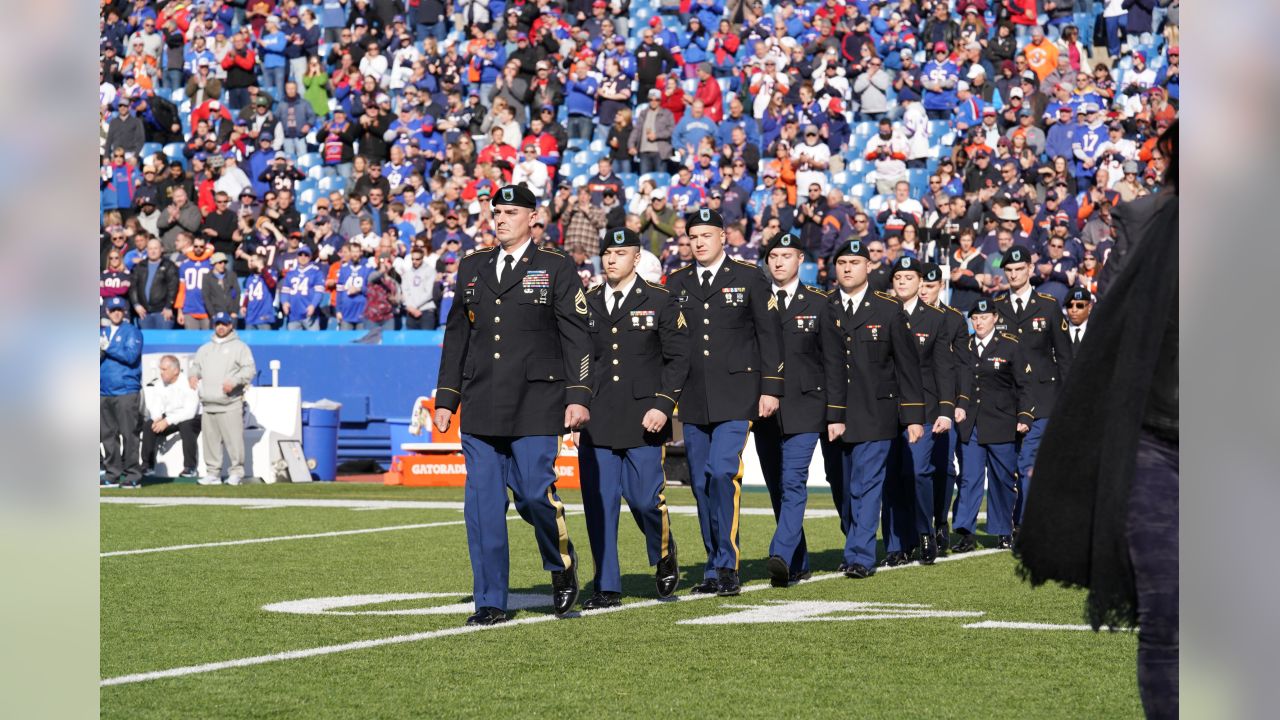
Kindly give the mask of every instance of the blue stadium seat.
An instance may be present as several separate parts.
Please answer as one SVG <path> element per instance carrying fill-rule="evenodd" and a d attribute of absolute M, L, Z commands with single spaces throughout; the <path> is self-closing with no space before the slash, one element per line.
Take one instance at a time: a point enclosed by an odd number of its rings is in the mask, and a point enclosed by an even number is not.
<path fill-rule="evenodd" d="M 309 208 L 315 204 L 317 197 L 317 191 L 313 186 L 299 191 L 297 198 L 298 207 Z"/>
<path fill-rule="evenodd" d="M 863 138 L 867 138 L 876 133 L 878 129 L 875 121 L 862 121 L 855 124 L 853 133 L 854 137 Z"/>
<path fill-rule="evenodd" d="M 839 186 L 843 186 L 849 182 L 849 174 L 843 171 L 832 174 L 831 179 L 832 184 Z"/>
<path fill-rule="evenodd" d="M 303 192 L 309 190 L 317 190 L 320 180 L 308 178 L 299 182 L 296 189 L 299 195 Z"/>
<path fill-rule="evenodd" d="M 153 155 L 158 154 L 163 152 L 163 147 L 160 143 L 148 142 L 143 145 L 140 152 L 140 159 L 146 159 Z"/>
<path fill-rule="evenodd" d="M 182 87 L 171 92 L 169 99 L 176 105 L 180 105 L 185 99 L 185 91 Z"/>
<path fill-rule="evenodd" d="M 305 171 L 309 170 L 312 167 L 322 165 L 322 156 L 318 153 L 308 153 L 300 156 L 296 159 L 296 164 L 299 169 Z"/>
<path fill-rule="evenodd" d="M 172 143 L 163 147 L 164 154 L 171 160 L 178 160 L 185 169 L 188 165 L 187 160 L 183 153 L 185 146 L 181 143 Z"/>
<path fill-rule="evenodd" d="M 306 177 L 312 179 L 318 180 L 326 176 L 325 167 L 321 165 L 314 165 L 306 169 Z"/>
<path fill-rule="evenodd" d="M 340 176 L 331 176 L 320 179 L 317 184 L 317 190 L 327 193 L 337 190 L 342 191 L 346 190 L 347 183 L 345 179 Z"/>
<path fill-rule="evenodd" d="M 594 152 L 603 152 L 606 148 L 604 139 L 594 139 L 588 144 L 588 149 Z"/>

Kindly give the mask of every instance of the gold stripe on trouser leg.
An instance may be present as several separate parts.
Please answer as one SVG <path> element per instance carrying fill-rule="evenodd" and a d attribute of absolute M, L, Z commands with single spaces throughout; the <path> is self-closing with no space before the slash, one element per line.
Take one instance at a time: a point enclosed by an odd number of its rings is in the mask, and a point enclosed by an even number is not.
<path fill-rule="evenodd" d="M 660 559 L 669 555 L 670 534 L 668 510 L 664 493 L 666 488 L 665 465 L 665 444 L 661 450 L 660 460 L 663 479 L 658 495 L 659 504 L 658 508 L 661 514 L 662 522 L 661 554 Z"/>
<path fill-rule="evenodd" d="M 558 500 L 554 494 L 555 488 L 553 483 L 547 490 L 547 497 L 549 501 L 555 509 L 556 513 L 556 522 L 558 534 L 558 543 L 563 565 L 566 570 L 571 566 L 571 558 L 569 554 L 569 540 L 565 516 L 563 503 Z"/>
<path fill-rule="evenodd" d="M 733 479 L 734 486 L 733 515 L 730 537 L 730 541 L 735 557 L 734 572 L 738 571 L 740 563 L 740 552 L 737 541 L 740 513 L 740 503 L 742 482 L 745 466 L 742 456 L 745 451 L 746 443 L 749 442 L 750 434 L 753 423 L 748 420 L 748 428 L 743 448 L 739 452 L 739 467 L 737 473 Z"/>

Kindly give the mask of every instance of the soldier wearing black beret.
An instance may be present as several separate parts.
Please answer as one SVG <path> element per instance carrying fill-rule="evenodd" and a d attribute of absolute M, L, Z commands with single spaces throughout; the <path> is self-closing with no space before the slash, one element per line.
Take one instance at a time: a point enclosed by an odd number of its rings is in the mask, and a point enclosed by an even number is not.
<path fill-rule="evenodd" d="M 987 531 L 998 537 L 998 548 L 1011 548 L 1017 464 L 1016 439 L 1019 433 L 1025 433 L 1032 419 L 1034 374 L 1017 335 L 998 331 L 999 303 L 989 298 L 980 298 L 969 312 L 975 334 L 962 345 L 960 352 L 968 370 L 960 374 L 960 408 L 966 410 L 966 418 L 959 426 L 961 472 L 954 528 L 961 537 L 952 551 L 966 552 L 974 549 L 977 515 L 982 502 L 984 478 L 987 486 Z"/>
<path fill-rule="evenodd" d="M 886 477 L 882 521 L 886 550 L 885 565 L 907 564 L 916 547 L 920 550 L 920 563 L 928 565 L 936 560 L 938 551 L 933 528 L 933 450 L 935 442 L 945 444 L 954 418 L 956 387 L 956 375 L 945 311 L 921 301 L 919 296 L 925 267 L 917 258 L 902 255 L 891 267 L 893 292 L 907 316 L 912 344 L 917 353 L 924 395 L 924 423 L 926 431 L 918 442 L 911 443 L 903 436 L 895 440 L 893 467 L 898 469 Z"/>
<path fill-rule="evenodd" d="M 817 288 L 799 283 L 799 272 L 804 256 L 800 227 L 772 237 L 764 252 L 766 270 L 772 279 L 771 291 L 776 299 L 781 322 L 786 378 L 778 412 L 757 422 L 753 427 L 754 443 L 777 522 L 777 528 L 770 545 L 767 567 L 773 587 L 784 587 L 810 575 L 807 545 L 803 531 L 803 519 L 807 502 L 808 469 L 819 438 L 825 433 L 825 375 L 822 364 L 821 341 L 821 321 L 828 311 L 827 294 Z M 830 479 L 839 482 L 839 472 Z"/>
<path fill-rule="evenodd" d="M 465 405 L 461 429 L 467 476 L 465 508 L 476 611 L 466 623 L 486 625 L 505 621 L 508 590 L 507 487 L 511 487 L 519 514 L 533 525 L 545 569 L 551 572 L 555 613 L 567 613 L 578 600 L 577 556 L 568 535 L 563 506 L 555 492 L 555 462 L 560 434 L 586 425 L 592 394 L 592 353 L 586 295 L 571 260 L 556 250 L 535 247 L 529 230 L 536 200 L 527 188 L 517 185 L 500 188 L 491 200 L 498 247 L 480 249 L 462 259 L 457 272 L 458 295 L 448 315 L 439 369 L 434 425 L 444 433 L 461 405 Z"/>
<path fill-rule="evenodd" d="M 924 263 L 920 294 L 921 302 L 943 311 L 945 340 L 951 350 L 952 366 L 950 370 L 953 385 L 956 389 L 957 397 L 953 424 L 946 434 L 946 443 L 935 437 L 932 459 L 934 485 L 933 498 L 933 513 L 935 544 L 939 556 L 945 556 L 950 548 L 949 529 L 949 520 L 954 490 L 958 481 L 957 464 L 955 460 L 958 441 L 956 427 L 965 420 L 965 411 L 960 405 L 959 374 L 970 369 L 962 361 L 959 349 L 968 341 L 969 328 L 961 311 L 939 300 L 943 290 L 943 271 L 936 263 Z"/>
<path fill-rule="evenodd" d="M 826 377 L 828 436 L 845 442 L 846 496 L 850 505 L 850 522 L 844 554 L 844 573 L 851 578 L 865 578 L 873 574 L 876 563 L 876 532 L 880 517 L 880 502 L 892 443 L 905 429 L 908 442 L 915 443 L 923 436 L 924 400 L 919 365 L 905 314 L 894 296 L 873 290 L 868 286 L 869 254 L 863 240 L 854 239 L 842 244 L 831 257 L 838 288 L 829 297 L 831 308 L 824 325 L 822 344 Z"/>
<path fill-rule="evenodd" d="M 741 483 L 741 457 L 753 419 L 770 417 L 778 408 L 778 398 L 784 394 L 782 341 L 777 301 L 759 267 L 726 257 L 724 223 L 718 212 L 704 207 L 686 214 L 686 229 L 696 262 L 671 274 L 666 285 L 679 304 L 689 327 L 691 343 L 690 372 L 679 404 L 687 455 L 707 559 L 702 582 L 693 588 L 693 592 L 735 596 L 740 592 L 738 524 Z"/>
<path fill-rule="evenodd" d="M 665 500 L 664 445 L 671 437 L 670 419 L 681 396 L 689 366 L 689 332 L 679 307 L 664 286 L 648 283 L 636 274 L 641 244 L 639 235 L 627 228 L 608 229 L 603 240 L 602 263 L 606 281 L 587 293 L 593 351 L 593 420 L 583 432 L 579 455 L 584 508 L 594 563 L 593 595 L 582 606 L 589 610 L 621 605 L 621 579 L 617 548 L 620 501 L 623 497 L 646 539 L 649 562 L 656 567 L 655 582 L 659 598 L 671 595 L 678 583 L 678 560 Z"/>
<path fill-rule="evenodd" d="M 1009 284 L 1009 291 L 995 298 L 994 303 L 1001 316 L 1001 322 L 997 329 L 1017 336 L 1032 369 L 1032 393 L 1035 417 L 1028 430 L 1018 441 L 1018 497 L 1014 512 L 1014 525 L 1020 524 L 1021 510 L 1031 483 L 1031 472 L 1045 426 L 1054 406 L 1058 390 L 1069 369 L 1072 354 L 1066 319 L 1058 302 L 1052 295 L 1035 292 L 1031 284 L 1033 255 L 1025 246 L 1015 245 L 1004 254 L 1002 267 Z"/>

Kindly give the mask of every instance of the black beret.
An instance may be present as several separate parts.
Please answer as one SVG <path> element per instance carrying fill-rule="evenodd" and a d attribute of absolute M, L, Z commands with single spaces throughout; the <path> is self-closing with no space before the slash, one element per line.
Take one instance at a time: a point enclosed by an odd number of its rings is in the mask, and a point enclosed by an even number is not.
<path fill-rule="evenodd" d="M 777 234 L 768 244 L 764 253 L 764 257 L 768 258 L 769 254 L 775 249 L 782 248 L 789 248 L 804 252 L 800 241 L 801 237 L 801 232 L 799 227 L 793 227 L 789 232 Z"/>
<path fill-rule="evenodd" d="M 1091 292 L 1087 289 L 1083 287 L 1078 286 L 1071 289 L 1064 300 L 1064 305 L 1074 301 L 1083 301 L 1091 303 L 1095 301 Z"/>
<path fill-rule="evenodd" d="M 604 249 L 615 247 L 641 247 L 641 240 L 639 235 L 630 229 L 620 227 L 611 229 L 605 234 L 605 245 Z"/>
<path fill-rule="evenodd" d="M 1016 263 L 1031 263 L 1031 253 L 1026 247 L 1015 245 L 1004 254 L 1002 267 L 1006 267 L 1011 264 Z"/>
<path fill-rule="evenodd" d="M 857 239 L 853 239 L 841 244 L 834 252 L 831 258 L 833 262 L 840 257 L 846 255 L 855 255 L 869 260 L 869 253 L 863 241 Z"/>
<path fill-rule="evenodd" d="M 996 305 L 992 299 L 988 298 L 980 298 L 969 311 L 969 316 L 982 313 L 997 313 Z"/>
<path fill-rule="evenodd" d="M 724 225 L 722 217 L 717 211 L 706 208 L 702 208 L 688 213 L 685 217 L 686 231 L 687 231 L 698 225 L 710 225 L 718 228 L 723 229 Z"/>
<path fill-rule="evenodd" d="M 530 190 L 522 184 L 518 185 L 510 185 L 500 188 L 494 195 L 491 200 L 492 205 L 510 205 L 532 209 L 536 209 L 536 198 Z"/>
<path fill-rule="evenodd" d="M 890 272 L 891 276 L 899 272 L 916 272 L 923 280 L 923 264 L 918 259 L 907 256 L 903 256 L 898 258 L 893 264 Z"/>
<path fill-rule="evenodd" d="M 940 282 L 942 279 L 942 275 L 941 268 L 935 263 L 925 263 L 921 266 L 923 267 L 923 274 L 922 279 L 926 282 Z"/>

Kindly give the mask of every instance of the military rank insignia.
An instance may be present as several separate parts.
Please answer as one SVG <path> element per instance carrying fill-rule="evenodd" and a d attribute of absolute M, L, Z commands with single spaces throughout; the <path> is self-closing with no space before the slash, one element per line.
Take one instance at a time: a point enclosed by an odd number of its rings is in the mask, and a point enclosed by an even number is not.
<path fill-rule="evenodd" d="M 776 296 L 770 295 L 767 306 L 769 310 L 778 310 L 778 304 Z"/>
<path fill-rule="evenodd" d="M 684 316 L 682 312 L 678 312 L 677 318 L 676 325 L 678 329 L 682 329 L 687 327 L 687 323 Z"/>
<path fill-rule="evenodd" d="M 574 301 L 575 305 L 575 311 L 581 315 L 588 315 L 588 308 L 585 294 L 582 288 L 578 288 Z"/>
<path fill-rule="evenodd" d="M 745 304 L 746 287 L 727 287 L 721 289 L 723 301 L 726 305 L 735 307 Z M 776 298 L 774 298 L 770 309 L 777 309 Z"/>
<path fill-rule="evenodd" d="M 817 327 L 817 315 L 797 315 L 795 319 L 797 330 L 801 332 L 815 332 Z"/>
<path fill-rule="evenodd" d="M 633 329 L 652 329 L 656 327 L 656 312 L 652 310 L 645 310 L 641 311 L 630 311 L 631 324 Z"/>

